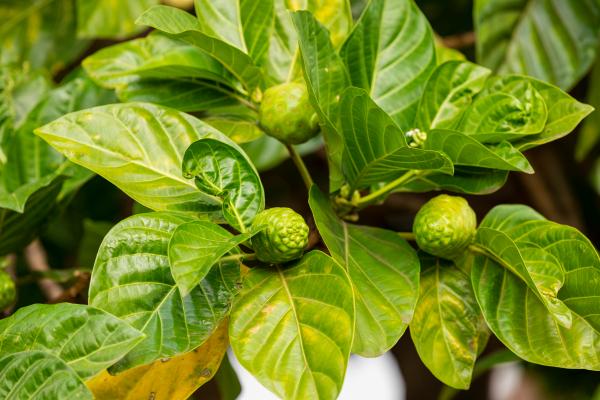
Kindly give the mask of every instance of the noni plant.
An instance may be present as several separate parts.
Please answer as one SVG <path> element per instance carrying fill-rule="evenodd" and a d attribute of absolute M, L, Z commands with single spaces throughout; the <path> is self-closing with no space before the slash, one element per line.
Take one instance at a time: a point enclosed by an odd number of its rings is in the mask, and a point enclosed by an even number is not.
<path fill-rule="evenodd" d="M 98 2 L 59 1 L 66 18 L 45 49 L 68 44 L 65 65 L 86 54 L 79 69 L 53 80 L 63 68 L 53 51 L 31 58 L 37 47 L 14 51 L 25 35 L 4 35 L 0 74 L 0 256 L 17 253 L 39 234 L 43 222 L 64 208 L 95 173 L 135 201 L 135 212 L 109 228 L 88 224 L 101 239 L 84 279 L 85 301 L 69 302 L 69 290 L 46 303 L 14 307 L 17 295 L 12 277 L 0 270 L 0 305 L 8 316 L 0 321 L 0 398 L 22 399 L 119 398 L 186 399 L 214 376 L 234 386 L 226 356 L 227 348 L 262 385 L 282 399 L 337 399 L 351 354 L 376 358 L 394 347 L 407 330 L 422 362 L 436 378 L 453 389 L 469 389 L 478 360 L 493 335 L 511 358 L 550 367 L 600 371 L 600 258 L 592 243 L 578 229 L 551 221 L 526 204 L 496 205 L 478 217 L 467 200 L 502 189 L 509 175 L 535 173 L 524 152 L 568 136 L 593 109 L 553 84 L 524 74 L 528 72 L 488 52 L 494 33 L 482 25 L 494 0 L 476 1 L 479 65 L 442 46 L 414 0 L 370 0 L 354 20 L 349 1 L 195 0 L 194 12 L 150 1 L 124 1 L 122 13 Z M 413 231 L 364 224 L 365 208 L 378 209 L 388 198 L 403 199 L 418 193 L 437 192 L 411 217 Z M 305 183 L 293 189 L 295 202 L 282 205 L 272 200 L 277 188 L 267 186 L 264 172 L 289 157 L 298 172 L 280 179 Z M 317 179 L 302 157 L 315 151 L 325 159 L 327 173 Z M 84 54 L 90 39 L 134 37 L 114 43 Z M 69 278 L 38 267 L 30 278 L 68 282 Z M 501 53 L 520 52 L 528 65 L 527 51 L 508 43 Z M 57 11 L 40 5 L 44 24 Z M 13 15 L 26 15 L 22 6 L 2 6 Z M 39 29 L 32 16 L 25 26 Z"/>

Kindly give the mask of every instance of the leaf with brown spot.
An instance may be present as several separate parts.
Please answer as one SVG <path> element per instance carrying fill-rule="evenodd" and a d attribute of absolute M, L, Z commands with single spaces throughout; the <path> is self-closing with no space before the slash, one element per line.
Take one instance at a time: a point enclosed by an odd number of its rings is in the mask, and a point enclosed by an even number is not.
<path fill-rule="evenodd" d="M 114 376 L 105 371 L 85 383 L 93 393 L 96 400 L 111 400 L 115 399 L 128 400 L 166 399 L 174 400 L 187 399 L 201 386 L 210 380 L 218 369 L 228 347 L 227 324 L 226 322 L 221 325 L 203 345 L 188 353 L 169 359 L 158 360 L 151 364 L 134 368 Z"/>

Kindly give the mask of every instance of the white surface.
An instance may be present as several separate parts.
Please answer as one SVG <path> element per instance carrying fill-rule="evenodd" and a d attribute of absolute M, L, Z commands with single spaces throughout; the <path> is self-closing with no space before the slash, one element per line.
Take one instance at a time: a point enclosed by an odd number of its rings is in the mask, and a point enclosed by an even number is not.
<path fill-rule="evenodd" d="M 405 384 L 399 367 L 393 355 L 388 353 L 376 358 L 364 358 L 356 356 L 351 356 L 344 384 L 338 400 L 363 400 L 367 399 L 380 400 L 405 400 Z M 228 355 L 232 365 L 238 376 L 243 390 L 237 400 L 275 400 L 279 399 L 266 389 L 240 365 L 231 351 Z"/>

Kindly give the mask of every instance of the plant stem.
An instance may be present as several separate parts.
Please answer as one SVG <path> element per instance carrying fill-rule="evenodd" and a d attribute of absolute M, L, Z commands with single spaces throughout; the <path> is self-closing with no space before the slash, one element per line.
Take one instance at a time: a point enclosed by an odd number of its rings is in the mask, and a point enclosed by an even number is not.
<path fill-rule="evenodd" d="M 475 253 L 486 256 L 502 266 L 504 268 L 510 271 L 514 271 L 515 270 L 502 259 L 500 258 L 495 254 L 480 246 L 476 244 L 471 244 L 468 246 L 468 250 L 474 253 Z"/>
<path fill-rule="evenodd" d="M 485 373 L 497 364 L 516 361 L 521 359 L 508 349 L 502 349 L 481 358 L 475 365 L 473 370 L 472 381 Z M 446 386 L 444 386 L 441 391 L 438 397 L 438 400 L 451 400 L 462 390 Z"/>
<path fill-rule="evenodd" d="M 286 143 L 286 147 L 289 153 L 291 158 L 298 170 L 302 178 L 307 189 L 309 190 L 314 183 L 310 174 L 300 155 L 292 145 Z"/>
<path fill-rule="evenodd" d="M 414 233 L 410 232 L 398 232 L 398 235 L 404 239 L 409 241 L 413 241 L 415 240 L 415 236 Z"/>
<path fill-rule="evenodd" d="M 410 170 L 395 180 L 387 184 L 375 191 L 370 193 L 363 197 L 362 196 L 356 204 L 358 208 L 366 206 L 375 201 L 379 198 L 387 194 L 396 188 L 418 176 L 419 172 L 415 170 Z"/>
<path fill-rule="evenodd" d="M 220 260 L 220 262 L 236 261 L 249 260 L 255 260 L 256 258 L 256 254 L 254 253 L 243 253 L 241 254 L 236 254 L 223 257 Z"/>

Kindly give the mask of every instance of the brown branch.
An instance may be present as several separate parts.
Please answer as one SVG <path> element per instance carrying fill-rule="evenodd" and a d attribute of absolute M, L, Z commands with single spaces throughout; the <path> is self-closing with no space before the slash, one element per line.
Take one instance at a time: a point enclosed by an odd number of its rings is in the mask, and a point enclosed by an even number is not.
<path fill-rule="evenodd" d="M 74 301 L 81 293 L 87 290 L 89 282 L 91 277 L 91 273 L 84 271 L 75 271 L 74 275 L 77 279 L 75 283 L 71 286 L 63 291 L 61 295 L 56 298 L 49 301 L 49 303 L 57 303 Z"/>
<path fill-rule="evenodd" d="M 47 254 L 39 239 L 36 239 L 25 248 L 24 255 L 30 270 L 34 272 L 38 272 L 42 273 L 47 272 L 50 270 L 47 260 Z M 63 295 L 63 290 L 62 286 L 50 279 L 46 278 L 42 278 L 37 282 L 40 288 L 49 302 L 52 302 Z"/>
<path fill-rule="evenodd" d="M 461 49 L 473 46 L 475 43 L 476 37 L 474 32 L 467 32 L 458 34 L 439 38 L 445 47 L 456 49 Z"/>

